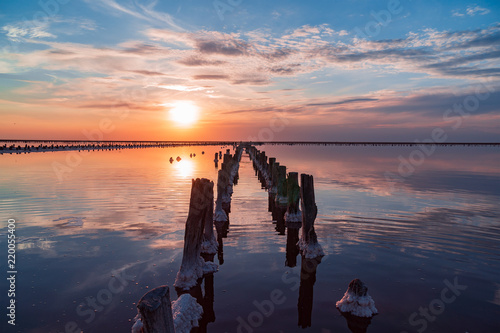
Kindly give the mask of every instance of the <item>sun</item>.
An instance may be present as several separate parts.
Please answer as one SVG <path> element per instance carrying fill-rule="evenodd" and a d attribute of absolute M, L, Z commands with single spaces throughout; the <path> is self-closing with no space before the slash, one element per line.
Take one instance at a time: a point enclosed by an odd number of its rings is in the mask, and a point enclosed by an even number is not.
<path fill-rule="evenodd" d="M 170 119 L 177 123 L 178 125 L 183 126 L 189 126 L 197 121 L 199 109 L 198 109 L 197 105 L 190 101 L 179 101 L 172 104 L 172 107 L 169 112 L 170 116 Z"/>

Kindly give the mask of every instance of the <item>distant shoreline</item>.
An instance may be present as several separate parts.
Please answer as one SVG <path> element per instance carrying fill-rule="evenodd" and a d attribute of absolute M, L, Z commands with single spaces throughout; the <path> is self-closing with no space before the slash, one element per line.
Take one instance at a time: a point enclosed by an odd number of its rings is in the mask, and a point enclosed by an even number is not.
<path fill-rule="evenodd" d="M 365 145 L 376 146 L 416 146 L 425 145 L 448 146 L 500 146 L 500 142 L 420 142 L 398 141 L 223 141 L 177 141 L 155 140 L 65 140 L 41 140 L 19 139 L 0 139 L 0 146 L 4 146 L 10 142 L 10 146 L 15 143 L 20 144 L 20 143 L 57 144 L 103 144 L 107 146 L 112 145 L 170 145 L 174 146 L 193 145 L 199 146 L 202 145 L 223 145 L 223 146 L 244 144 L 253 145 L 341 145 L 361 146 Z"/>
<path fill-rule="evenodd" d="M 0 155 L 9 154 L 25 154 L 41 152 L 82 151 L 93 151 L 152 148 L 164 148 L 194 146 L 223 146 L 252 145 L 256 146 L 265 145 L 296 145 L 337 146 L 360 147 L 364 146 L 373 147 L 421 147 L 422 145 L 431 146 L 456 147 L 500 147 L 500 143 L 477 143 L 455 142 L 446 143 L 424 142 L 315 142 L 299 141 L 291 142 L 287 141 L 277 142 L 252 142 L 230 141 L 97 141 L 75 140 L 0 140 Z"/>

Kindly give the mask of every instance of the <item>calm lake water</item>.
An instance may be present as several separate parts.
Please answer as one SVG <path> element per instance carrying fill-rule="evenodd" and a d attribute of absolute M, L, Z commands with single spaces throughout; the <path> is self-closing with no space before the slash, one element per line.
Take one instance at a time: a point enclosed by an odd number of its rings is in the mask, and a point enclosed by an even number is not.
<path fill-rule="evenodd" d="M 286 267 L 287 236 L 277 232 L 268 209 L 268 195 L 260 186 L 248 155 L 244 153 L 240 164 L 239 181 L 234 188 L 228 236 L 224 240 L 223 262 L 213 280 L 215 322 L 208 323 L 207 332 L 313 332 L 324 333 L 362 331 L 367 327 L 367 332 L 500 332 L 500 149 L 492 147 L 440 147 L 410 174 L 396 182 L 386 180 L 386 171 L 398 175 L 399 156 L 408 159 L 415 147 L 260 146 L 268 156 L 273 156 L 290 171 L 314 175 L 318 216 L 315 223 L 317 235 L 326 255 L 317 267 L 315 278 L 301 281 L 301 257 L 297 257 L 297 267 Z M 217 171 L 212 159 L 221 146 L 133 149 L 88 152 L 59 178 L 54 169 L 54 161 L 64 166 L 70 152 L 37 153 L 0 156 L 0 192 L 2 268 L 6 276 L 7 219 L 15 218 L 17 226 L 17 312 L 15 329 L 7 326 L 3 309 L 1 325 L 13 332 L 65 332 L 65 325 L 77 325 L 84 332 L 129 332 L 136 312 L 136 303 L 148 289 L 165 284 L 172 286 L 181 261 L 184 232 L 192 178 L 202 177 L 216 180 Z M 369 323 L 349 322 L 336 309 L 335 302 L 341 299 L 350 281 L 356 277 L 365 282 L 379 312 Z M 273 292 L 280 295 L 278 302 L 269 307 Z M 2 294 L 9 288 L 4 277 L 0 285 Z M 171 164 L 168 158 L 178 156 L 183 160 Z M 302 325 L 309 328 L 299 328 L 298 295 Z M 171 300 L 178 298 L 172 287 Z M 458 286 L 454 294 L 449 284 Z M 8 304 L 2 296 L 2 309 Z M 268 306 L 262 315 L 261 305 Z"/>

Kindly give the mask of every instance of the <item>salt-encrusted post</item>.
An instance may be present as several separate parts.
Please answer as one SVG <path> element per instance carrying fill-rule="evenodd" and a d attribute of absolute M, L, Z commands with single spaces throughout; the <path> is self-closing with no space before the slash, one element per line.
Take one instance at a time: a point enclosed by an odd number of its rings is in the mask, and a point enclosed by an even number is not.
<path fill-rule="evenodd" d="M 172 311 L 168 286 L 164 285 L 154 289 L 145 294 L 140 300 L 137 306 L 141 315 L 142 329 L 144 333 L 156 333 L 160 332 L 169 333 L 175 333 Z"/>
<path fill-rule="evenodd" d="M 207 179 L 193 179 L 188 217 L 186 223 L 184 242 L 184 248 L 182 262 L 174 284 L 176 288 L 187 290 L 196 285 L 198 279 L 203 276 L 204 262 L 200 256 L 201 252 L 201 246 L 205 221 L 210 210 L 213 209 L 213 183 Z"/>
<path fill-rule="evenodd" d="M 348 288 L 343 297 L 340 301 L 336 302 L 336 306 L 340 312 L 345 313 L 349 313 L 354 316 L 359 317 L 371 317 L 378 313 L 373 300 L 368 293 L 368 289 L 362 281 L 358 279 L 353 279 L 349 284 Z"/>
<path fill-rule="evenodd" d="M 317 236 L 314 229 L 314 222 L 317 215 L 317 207 L 315 201 L 314 187 L 313 176 L 305 174 L 301 174 L 301 185 L 300 189 L 301 197 L 302 219 L 302 229 L 301 238 L 299 242 L 299 247 L 304 257 L 311 259 L 320 256 L 325 256 L 321 246 L 317 240 Z"/>

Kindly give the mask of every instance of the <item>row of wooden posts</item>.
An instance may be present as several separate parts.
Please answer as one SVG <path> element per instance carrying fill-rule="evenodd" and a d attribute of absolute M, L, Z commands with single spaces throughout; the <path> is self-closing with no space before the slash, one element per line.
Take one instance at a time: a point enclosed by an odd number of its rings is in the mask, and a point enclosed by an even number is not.
<path fill-rule="evenodd" d="M 324 254 L 322 249 L 317 240 L 317 236 L 314 229 L 314 222 L 317 215 L 317 207 L 315 202 L 313 177 L 306 174 L 301 174 L 301 186 L 298 185 L 298 173 L 292 172 L 286 173 L 286 167 L 279 164 L 274 157 L 267 158 L 265 152 L 259 151 L 255 146 L 246 148 L 252 161 L 256 174 L 262 185 L 269 193 L 269 210 L 272 214 L 273 219 L 277 225 L 276 229 L 281 236 L 286 228 L 287 237 L 285 266 L 296 267 L 297 255 L 301 253 L 301 263 L 299 296 L 297 305 L 298 309 L 298 326 L 304 328 L 311 326 L 314 288 L 317 268 Z M 348 328 L 354 333 L 365 333 L 373 316 L 377 311 L 364 283 L 358 279 L 354 279 L 350 283 L 344 297 L 338 304 L 351 301 L 355 304 L 357 299 L 361 298 L 359 304 L 348 306 L 350 312 L 339 311 L 346 320 Z M 356 313 L 372 313 L 373 314 L 360 317 Z M 300 240 L 297 232 L 301 226 L 302 230 Z M 301 202 L 299 207 L 299 197 Z"/>
<path fill-rule="evenodd" d="M 299 185 L 297 172 L 287 172 L 286 166 L 282 165 L 273 157 L 267 158 L 265 151 L 259 151 L 255 146 L 251 146 L 246 149 L 253 163 L 256 174 L 262 185 L 262 187 L 268 191 L 269 201 L 269 210 L 272 214 L 273 221 L 276 221 L 276 229 L 278 233 L 284 235 L 286 230 L 290 240 L 288 247 L 298 246 L 303 256 L 309 259 L 320 257 L 324 255 L 322 248 L 318 242 L 316 233 L 314 228 L 314 224 L 317 214 L 317 206 L 315 200 L 313 175 L 300 174 L 300 187 Z M 298 239 L 298 230 L 302 227 L 300 239 Z M 289 267 L 293 267 L 296 265 L 292 262 Z M 292 241 L 297 238 L 297 242 Z"/>
<path fill-rule="evenodd" d="M 217 187 L 217 196 L 214 214 L 214 183 L 207 179 L 193 179 L 188 217 L 186 223 L 184 247 L 182 262 L 174 284 L 178 297 L 175 305 L 177 309 L 176 316 L 189 317 L 193 315 L 190 311 L 194 311 L 196 317 L 192 323 L 200 333 L 206 332 L 208 323 L 215 321 L 214 302 L 214 274 L 219 268 L 213 261 L 217 252 L 220 264 L 223 264 L 222 238 L 227 237 L 233 187 L 237 184 L 239 164 L 241 158 L 243 147 L 238 145 L 233 156 L 228 149 L 218 174 Z M 286 173 L 286 167 L 279 164 L 275 158 L 269 158 L 253 146 L 246 146 L 246 150 L 252 162 L 262 186 L 269 194 L 269 210 L 277 224 L 276 228 L 280 235 L 287 233 L 286 266 L 295 267 L 297 255 L 301 253 L 300 287 L 297 306 L 298 314 L 298 326 L 304 328 L 311 326 L 312 318 L 313 296 L 317 268 L 324 254 L 318 242 L 314 227 L 314 223 L 317 213 L 317 207 L 315 202 L 313 176 L 302 174 L 299 188 L 297 172 Z M 189 332 L 191 328 L 177 327 L 179 321 L 172 313 L 169 287 L 165 285 L 154 289 L 144 295 L 137 305 L 140 316 L 140 328 L 132 331 L 144 333 L 170 333 Z M 343 313 L 351 332 L 365 332 L 371 321 L 371 317 L 358 317 L 349 313 Z M 347 292 L 354 297 L 364 297 L 367 289 L 360 280 L 355 279 L 351 283 Z M 179 302 L 185 296 L 192 298 L 191 303 Z M 214 222 L 216 227 L 217 241 L 214 234 Z M 300 239 L 298 233 L 302 227 Z M 353 288 L 360 285 L 364 288 Z M 201 286 L 203 282 L 204 286 L 203 292 Z M 192 309 L 197 306 L 200 310 Z"/>
<path fill-rule="evenodd" d="M 188 217 L 186 224 L 183 258 L 174 286 L 179 297 L 186 293 L 192 294 L 203 307 L 204 314 L 200 324 L 199 332 L 206 332 L 206 325 L 215 319 L 213 308 L 213 273 L 218 269 L 213 261 L 217 252 L 220 265 L 223 264 L 223 238 L 227 237 L 233 187 L 237 183 L 239 164 L 243 150 L 242 145 L 235 148 L 235 154 L 231 156 L 229 148 L 224 155 L 221 168 L 218 172 L 217 194 L 214 213 L 213 204 L 214 198 L 213 183 L 207 179 L 193 179 Z M 312 175 L 301 174 L 301 184 L 299 188 L 298 173 L 294 172 L 286 173 L 286 167 L 281 165 L 273 158 L 267 159 L 265 152 L 261 152 L 253 146 L 247 146 L 246 151 L 249 155 L 263 188 L 269 191 L 269 210 L 277 224 L 276 228 L 281 235 L 287 230 L 287 256 L 286 265 L 290 267 L 296 266 L 296 258 L 300 250 L 302 257 L 298 309 L 298 324 L 302 327 L 310 327 L 313 299 L 313 288 L 316 278 L 316 269 L 320 262 L 323 254 L 321 247 L 318 243 L 314 227 L 317 210 L 314 195 L 314 184 Z M 142 333 L 159 332 L 175 332 L 168 286 L 162 286 L 152 290 L 143 296 L 139 302 L 138 307 L 142 323 Z M 201 284 L 205 281 L 205 297 L 201 290 Z M 221 157 L 221 151 L 215 159 L 216 163 Z M 217 241 L 214 234 L 214 223 L 217 234 Z M 299 240 L 299 228 L 303 229 Z"/>
<path fill-rule="evenodd" d="M 246 149 L 252 161 L 257 176 L 261 183 L 262 188 L 268 190 L 268 209 L 272 214 L 272 218 L 276 223 L 276 230 L 279 235 L 284 235 L 286 230 L 286 256 L 285 265 L 289 267 L 295 267 L 297 263 L 297 256 L 301 253 L 301 265 L 299 294 L 297 306 L 298 318 L 298 326 L 304 328 L 310 327 L 312 323 L 312 316 L 314 285 L 316 281 L 316 272 L 324 253 L 318 241 L 314 226 L 314 222 L 317 215 L 317 207 L 315 201 L 313 175 L 300 174 L 301 186 L 297 172 L 287 172 L 286 166 L 282 165 L 273 157 L 267 158 L 265 151 L 259 151 L 254 145 Z M 302 227 L 302 232 L 299 239 L 299 231 Z"/>
<path fill-rule="evenodd" d="M 203 305 L 203 316 L 199 324 L 199 333 L 206 332 L 206 327 L 209 322 L 215 321 L 215 315 L 213 309 L 213 274 L 218 270 L 218 266 L 213 262 L 216 252 L 218 254 L 219 264 L 223 264 L 223 238 L 227 237 L 231 204 L 231 198 L 233 191 L 233 186 L 237 184 L 239 164 L 243 150 L 242 146 L 237 146 L 234 155 L 230 155 L 230 148 L 225 152 L 221 168 L 218 172 L 217 189 L 217 195 L 214 214 L 214 183 L 207 179 L 193 179 L 188 216 L 185 228 L 184 248 L 182 261 L 174 286 L 179 297 L 187 293 L 196 298 L 196 302 Z M 174 321 L 170 299 L 169 287 L 165 285 L 156 288 L 145 294 L 137 304 L 142 326 L 140 331 L 144 333 L 175 333 Z M 217 234 L 217 240 L 214 234 L 214 221 Z M 201 288 L 202 282 L 204 282 L 204 296 Z"/>
<path fill-rule="evenodd" d="M 223 254 L 222 239 L 227 236 L 233 186 L 237 184 L 239 164 L 243 147 L 237 145 L 234 156 L 227 150 L 218 174 L 217 187 L 217 196 L 214 214 L 214 183 L 206 179 L 193 179 L 188 217 L 186 223 L 184 250 L 181 266 L 174 284 L 178 297 L 176 304 L 184 297 L 192 297 L 191 305 L 181 305 L 180 312 L 182 317 L 189 317 L 192 310 L 201 320 L 195 319 L 198 333 L 206 333 L 208 323 L 215 321 L 214 302 L 214 274 L 219 268 L 213 261 L 215 254 L 218 254 L 219 264 L 223 264 Z M 245 146 L 246 150 L 249 155 L 263 188 L 269 192 L 269 210 L 277 224 L 276 230 L 282 235 L 287 231 L 286 266 L 295 267 L 297 255 L 301 253 L 300 287 L 297 306 L 298 314 L 298 326 L 304 328 L 311 326 L 312 318 L 313 294 L 317 268 L 324 254 L 318 242 L 314 227 L 314 223 L 317 213 L 317 207 L 315 202 L 313 176 L 301 174 L 301 187 L 298 183 L 298 173 L 292 172 L 286 173 L 286 167 L 279 164 L 275 158 L 270 158 L 253 146 Z M 138 303 L 141 325 L 139 329 L 132 332 L 151 333 L 178 333 L 191 331 L 185 325 L 179 329 L 172 313 L 169 287 L 165 285 L 154 289 L 144 295 Z M 349 329 L 353 332 L 365 332 L 371 321 L 371 317 L 358 317 L 349 313 L 340 312 L 346 318 Z M 367 288 L 356 278 L 350 284 L 346 293 L 353 297 L 367 297 L 366 292 Z M 223 156 L 221 151 L 215 159 L 216 163 Z M 214 234 L 214 221 L 217 233 L 217 241 Z M 204 293 L 200 286 L 204 282 Z M 298 233 L 302 227 L 300 240 Z M 193 306 L 200 309 L 193 311 Z"/>

